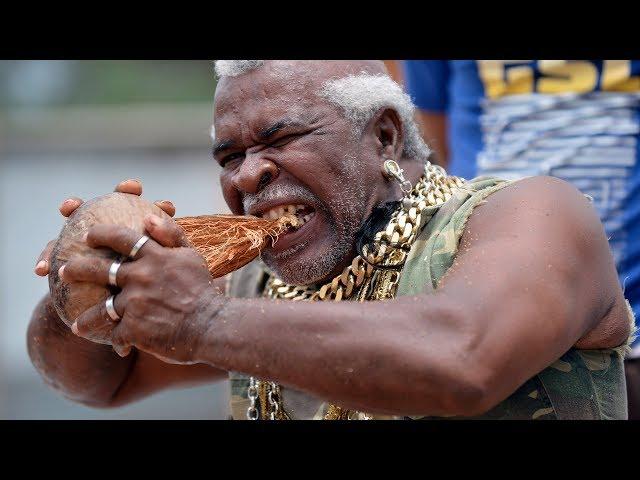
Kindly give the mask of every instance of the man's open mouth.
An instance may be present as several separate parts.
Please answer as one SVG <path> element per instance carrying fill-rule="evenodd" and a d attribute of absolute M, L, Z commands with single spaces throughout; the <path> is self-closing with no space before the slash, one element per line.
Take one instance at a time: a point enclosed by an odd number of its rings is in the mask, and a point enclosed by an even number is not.
<path fill-rule="evenodd" d="M 280 205 L 269 209 L 257 215 L 258 216 L 267 219 L 276 220 L 287 215 L 291 215 L 295 216 L 297 222 L 289 228 L 290 231 L 294 231 L 299 229 L 308 222 L 315 216 L 315 209 L 307 205 L 299 204 L 292 204 L 288 205 Z"/>
<path fill-rule="evenodd" d="M 275 254 L 299 248 L 303 244 L 307 244 L 312 237 L 320 233 L 316 231 L 317 223 L 315 220 L 317 217 L 316 209 L 310 205 L 302 203 L 298 203 L 302 199 L 298 199 L 290 204 L 280 203 L 282 200 L 265 203 L 258 207 L 252 209 L 251 214 L 265 219 L 274 220 L 287 216 L 294 216 L 296 220 L 295 224 L 291 225 L 285 232 L 278 236 L 277 240 L 270 245 L 271 251 Z"/>

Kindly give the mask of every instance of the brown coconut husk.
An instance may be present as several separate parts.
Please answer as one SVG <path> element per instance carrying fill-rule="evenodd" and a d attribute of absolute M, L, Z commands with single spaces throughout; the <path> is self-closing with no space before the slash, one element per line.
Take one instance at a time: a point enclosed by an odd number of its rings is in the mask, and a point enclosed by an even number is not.
<path fill-rule="evenodd" d="M 261 218 L 225 215 L 213 215 L 209 216 L 185 217 L 175 219 L 177 224 L 182 228 L 189 241 L 193 246 L 206 260 L 210 272 L 214 278 L 222 277 L 244 266 L 256 258 L 269 241 L 273 242 L 291 226 L 295 226 L 297 222 L 295 216 L 286 216 L 276 220 L 267 220 Z"/>
<path fill-rule="evenodd" d="M 87 283 L 66 284 L 59 279 L 58 269 L 74 256 L 98 256 L 113 260 L 121 257 L 110 249 L 92 249 L 81 239 L 90 227 L 96 224 L 113 224 L 125 226 L 137 232 L 141 236 L 145 234 L 144 218 L 147 214 L 152 213 L 172 222 L 170 217 L 154 204 L 134 195 L 118 193 L 113 193 L 89 201 L 80 206 L 68 219 L 60 234 L 51 254 L 51 272 L 49 276 L 49 284 L 52 302 L 59 316 L 70 327 L 77 317 L 92 306 L 105 301 L 108 296 L 118 292 L 113 289 Z M 176 218 L 176 223 L 182 228 L 189 243 L 206 261 L 213 278 L 221 277 L 244 266 L 256 258 L 267 245 L 276 241 L 278 236 L 297 223 L 295 216 L 286 216 L 277 220 L 268 220 L 259 218 L 227 215 L 209 215 L 205 216 Z"/>

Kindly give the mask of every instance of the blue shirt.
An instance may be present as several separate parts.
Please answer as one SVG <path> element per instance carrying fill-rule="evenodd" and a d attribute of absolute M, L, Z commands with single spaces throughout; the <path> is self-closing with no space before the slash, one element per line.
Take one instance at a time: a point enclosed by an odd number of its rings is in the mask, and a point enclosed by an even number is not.
<path fill-rule="evenodd" d="M 640 61 L 620 60 L 529 60 L 513 61 L 491 60 L 437 60 L 433 61 L 404 61 L 403 66 L 407 91 L 419 108 L 426 111 L 447 114 L 448 120 L 449 173 L 467 178 L 483 175 L 490 175 L 511 179 L 534 175 L 552 175 L 567 181 L 592 197 L 606 231 L 625 294 L 640 321 L 640 171 Z M 640 339 L 635 345 L 634 353 L 640 354 Z"/>

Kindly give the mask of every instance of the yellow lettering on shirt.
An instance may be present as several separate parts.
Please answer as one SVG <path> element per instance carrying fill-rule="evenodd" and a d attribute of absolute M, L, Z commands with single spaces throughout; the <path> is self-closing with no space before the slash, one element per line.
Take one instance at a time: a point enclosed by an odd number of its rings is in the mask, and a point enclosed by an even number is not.
<path fill-rule="evenodd" d="M 538 60 L 538 69 L 544 76 L 538 80 L 537 91 L 540 93 L 561 93 L 566 92 L 583 93 L 592 91 L 596 88 L 598 80 L 598 71 L 595 65 L 588 61 L 546 60 Z"/>
<path fill-rule="evenodd" d="M 631 76 L 631 62 L 628 60 L 605 60 L 602 75 L 602 90 L 609 91 L 621 91 L 623 92 L 636 91 L 640 90 L 640 76 Z"/>
<path fill-rule="evenodd" d="M 477 62 L 479 75 L 485 87 L 485 94 L 490 98 L 497 98 L 506 95 L 532 93 L 534 85 L 533 71 L 530 65 L 526 65 L 532 60 L 480 60 Z"/>

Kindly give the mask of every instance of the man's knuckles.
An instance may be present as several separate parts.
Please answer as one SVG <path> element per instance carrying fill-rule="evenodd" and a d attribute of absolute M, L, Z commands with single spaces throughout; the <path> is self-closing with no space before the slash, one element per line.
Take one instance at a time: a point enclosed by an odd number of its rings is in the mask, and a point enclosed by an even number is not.
<path fill-rule="evenodd" d="M 123 264 L 118 273 L 118 283 L 122 285 L 130 286 L 140 285 L 144 287 L 147 287 L 152 285 L 154 281 L 154 275 L 153 270 L 140 261 L 138 262 L 130 262 Z"/>
<path fill-rule="evenodd" d="M 144 317 L 145 314 L 148 313 L 154 300 L 153 294 L 145 289 L 136 289 L 138 288 L 127 291 L 126 298 L 123 299 L 125 315 L 128 315 L 128 321 L 135 317 L 136 321 L 126 323 L 133 329 L 137 329 L 138 325 L 137 319 Z"/>
<path fill-rule="evenodd" d="M 185 264 L 188 268 L 199 269 L 199 268 L 204 269 L 208 271 L 208 267 L 205 259 L 196 251 L 192 248 L 188 247 L 184 247 L 176 251 L 176 254 Z"/>

